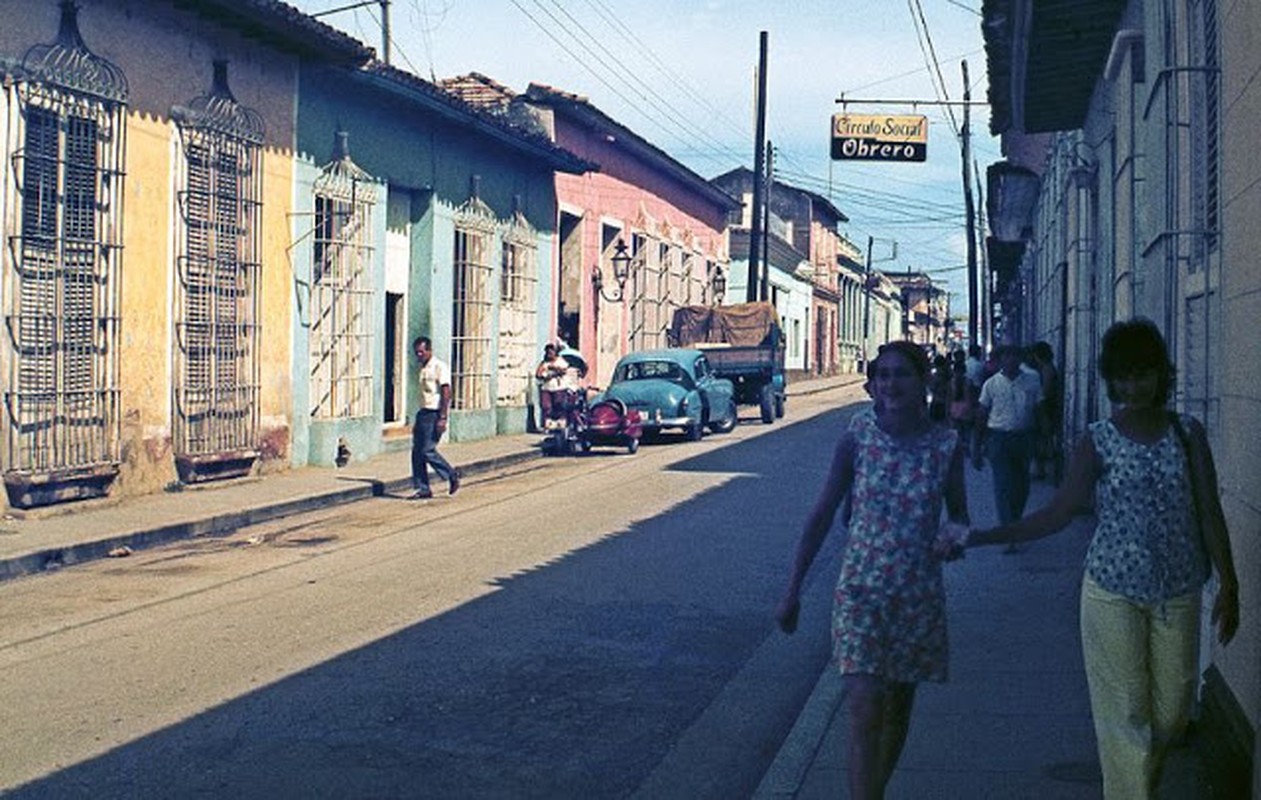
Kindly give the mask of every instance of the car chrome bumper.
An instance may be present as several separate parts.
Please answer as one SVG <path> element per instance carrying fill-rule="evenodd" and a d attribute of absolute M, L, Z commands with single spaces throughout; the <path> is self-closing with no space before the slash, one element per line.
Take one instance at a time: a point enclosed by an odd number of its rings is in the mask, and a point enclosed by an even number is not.
<path fill-rule="evenodd" d="M 680 417 L 666 417 L 650 416 L 646 415 L 641 425 L 646 428 L 662 428 L 685 427 L 690 425 L 697 424 L 698 421 L 686 416 Z"/>

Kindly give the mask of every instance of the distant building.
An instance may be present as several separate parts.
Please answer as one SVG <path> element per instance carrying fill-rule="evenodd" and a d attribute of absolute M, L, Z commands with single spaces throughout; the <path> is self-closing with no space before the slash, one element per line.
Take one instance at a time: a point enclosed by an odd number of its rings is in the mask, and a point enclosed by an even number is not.
<path fill-rule="evenodd" d="M 947 332 L 949 313 L 949 292 L 943 287 L 936 284 L 925 272 L 907 272 L 901 273 L 885 273 L 886 278 L 899 290 L 905 310 L 905 338 L 943 353 L 948 349 Z"/>
<path fill-rule="evenodd" d="M 839 234 L 839 224 L 849 220 L 831 201 L 819 194 L 777 180 L 772 182 L 768 194 L 770 229 L 767 233 L 772 254 L 768 279 L 789 339 L 789 353 L 797 352 L 793 367 L 815 374 L 830 374 L 853 367 L 852 352 L 849 359 L 842 359 L 843 298 L 852 302 L 858 293 L 858 285 L 842 267 L 841 257 L 857 255 L 857 250 Z M 711 182 L 742 200 L 743 208 L 732 229 L 733 286 L 747 286 L 748 256 L 747 240 L 752 220 L 753 172 L 744 166 L 715 177 Z M 729 297 L 729 302 L 742 302 L 746 295 L 742 290 Z"/>

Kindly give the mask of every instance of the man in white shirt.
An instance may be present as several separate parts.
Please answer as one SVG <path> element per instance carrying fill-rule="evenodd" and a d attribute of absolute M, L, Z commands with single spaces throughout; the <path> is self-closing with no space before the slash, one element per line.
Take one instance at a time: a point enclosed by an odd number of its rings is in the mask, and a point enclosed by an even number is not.
<path fill-rule="evenodd" d="M 435 448 L 447 428 L 451 397 L 451 374 L 449 365 L 433 356 L 431 339 L 423 336 L 414 340 L 413 349 L 419 364 L 419 406 L 413 427 L 412 464 L 412 484 L 415 490 L 410 499 L 427 499 L 432 497 L 427 469 L 432 466 L 439 476 L 447 481 L 450 495 L 454 495 L 460 487 L 460 475 Z"/>
<path fill-rule="evenodd" d="M 1022 350 L 1014 345 L 1004 345 L 997 351 L 1001 370 L 984 382 L 981 389 L 978 408 L 981 423 L 986 427 L 987 448 L 993 477 L 995 499 L 1000 525 L 1022 518 L 1028 497 L 1030 484 L 1029 469 L 1034 446 L 1036 415 L 1042 399 L 1041 381 L 1036 372 L 1022 369 Z"/>

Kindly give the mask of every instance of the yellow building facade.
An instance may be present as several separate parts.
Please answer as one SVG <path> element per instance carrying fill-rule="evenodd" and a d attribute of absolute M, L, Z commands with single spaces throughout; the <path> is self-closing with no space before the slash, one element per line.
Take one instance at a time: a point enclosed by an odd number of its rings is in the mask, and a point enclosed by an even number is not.
<path fill-rule="evenodd" d="M 150 493 L 171 484 L 264 471 L 287 464 L 292 393 L 293 284 L 290 263 L 295 102 L 299 59 L 363 60 L 371 51 L 324 26 L 266 3 L 201 3 L 193 10 L 154 0 L 9 0 L 0 34 L 0 125 L 2 254 L 0 260 L 0 301 L 10 322 L 0 340 L 0 379 L 4 431 L 0 461 L 11 506 L 25 507 L 96 495 Z"/>

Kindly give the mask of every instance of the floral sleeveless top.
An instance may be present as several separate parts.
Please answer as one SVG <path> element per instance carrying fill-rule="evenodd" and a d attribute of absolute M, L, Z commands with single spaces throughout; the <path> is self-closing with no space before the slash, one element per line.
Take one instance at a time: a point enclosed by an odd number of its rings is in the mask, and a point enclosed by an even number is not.
<path fill-rule="evenodd" d="M 1103 589 L 1141 603 L 1155 604 L 1199 589 L 1209 575 L 1208 563 L 1196 522 L 1185 452 L 1172 426 L 1157 443 L 1146 445 L 1124 436 L 1109 419 L 1089 425 L 1092 442 L 1103 463 L 1103 473 L 1097 487 L 1096 506 L 1097 526 L 1086 556 L 1086 573 Z"/>
<path fill-rule="evenodd" d="M 853 515 L 850 524 L 850 536 L 842 566 L 841 581 L 879 587 L 892 591 L 910 581 L 940 582 L 940 561 L 931 555 L 931 545 L 939 528 L 946 477 L 957 440 L 957 433 L 945 425 L 936 425 L 914 442 L 900 444 L 877 426 L 874 414 L 864 413 L 854 416 L 850 429 L 857 445 L 855 477 L 852 492 Z"/>

